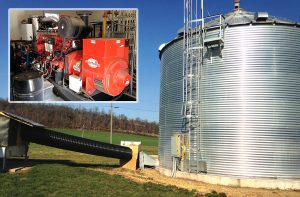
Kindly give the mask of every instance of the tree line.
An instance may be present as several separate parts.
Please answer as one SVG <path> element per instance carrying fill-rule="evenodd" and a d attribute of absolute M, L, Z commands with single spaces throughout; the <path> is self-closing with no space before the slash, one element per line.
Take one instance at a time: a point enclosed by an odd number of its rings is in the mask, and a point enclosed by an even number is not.
<path fill-rule="evenodd" d="M 44 125 L 50 128 L 55 128 L 76 129 L 83 130 L 106 131 L 110 131 L 110 113 L 103 110 L 99 110 L 96 108 L 92 109 L 88 109 L 80 107 L 75 108 L 68 106 L 63 105 L 43 104 L 10 103 L 6 100 L 0 100 L 0 111 L 9 112 L 14 114 L 19 115 L 36 122 Z M 139 134 L 146 135 L 158 135 L 159 127 L 157 122 L 150 122 L 139 118 L 131 119 L 122 114 L 118 115 L 113 114 L 113 131 Z"/>

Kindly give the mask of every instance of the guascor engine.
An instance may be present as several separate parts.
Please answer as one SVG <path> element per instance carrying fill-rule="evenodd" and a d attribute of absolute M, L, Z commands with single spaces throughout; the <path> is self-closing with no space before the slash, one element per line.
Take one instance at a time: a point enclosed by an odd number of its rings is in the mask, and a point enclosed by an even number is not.
<path fill-rule="evenodd" d="M 120 38 L 87 38 L 92 29 L 88 24 L 87 15 L 81 15 L 81 18 L 66 16 L 62 16 L 58 22 L 55 30 L 47 31 L 48 30 L 39 31 L 35 45 L 35 50 L 37 57 L 32 64 L 38 70 L 43 72 L 46 79 L 54 76 L 55 82 L 61 85 L 67 84 L 70 89 L 77 93 L 83 92 L 88 95 L 93 95 L 97 90 L 105 93 L 111 96 L 116 96 L 121 94 L 130 83 L 131 79 L 128 68 L 128 58 L 129 48 L 126 39 Z"/>

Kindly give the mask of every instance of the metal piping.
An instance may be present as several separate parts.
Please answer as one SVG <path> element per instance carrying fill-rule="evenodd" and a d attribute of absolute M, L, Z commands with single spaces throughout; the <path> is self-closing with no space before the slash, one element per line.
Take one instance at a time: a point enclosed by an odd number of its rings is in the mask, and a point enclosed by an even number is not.
<path fill-rule="evenodd" d="M 105 11 L 103 15 L 102 26 L 102 38 L 106 38 L 107 26 L 107 15 L 112 13 L 110 12 L 112 11 Z"/>

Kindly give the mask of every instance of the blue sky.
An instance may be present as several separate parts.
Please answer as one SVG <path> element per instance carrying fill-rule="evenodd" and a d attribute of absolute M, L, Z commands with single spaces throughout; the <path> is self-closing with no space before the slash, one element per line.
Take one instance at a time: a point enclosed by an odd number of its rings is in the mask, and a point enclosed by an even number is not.
<path fill-rule="evenodd" d="M 0 50 L 0 85 L 0 97 L 7 98 L 7 86 L 8 77 L 7 73 L 8 63 L 8 52 L 7 48 L 8 38 L 8 9 L 11 8 L 139 8 L 139 60 L 138 64 L 139 68 L 139 103 L 135 104 L 115 104 L 121 107 L 114 111 L 118 114 L 124 114 L 131 118 L 137 117 L 151 121 L 158 121 L 160 76 L 160 64 L 158 54 L 158 48 L 160 44 L 167 42 L 173 39 L 176 35 L 177 30 L 183 25 L 183 0 L 97 0 L 53 0 L 49 1 L 37 0 L 28 0 L 24 1 L 16 0 L 1 0 L 0 16 L 2 22 L 0 30 L 0 41 L 1 45 Z M 241 0 L 241 7 L 250 11 L 267 11 L 271 15 L 279 16 L 300 22 L 300 15 L 299 10 L 300 4 L 299 0 Z M 232 10 L 234 0 L 205 0 L 205 6 L 210 14 L 226 13 Z M 88 108 L 93 108 L 97 107 L 100 109 L 108 110 L 109 104 L 72 104 L 72 106 L 80 106 Z M 133 110 L 135 109 L 148 109 L 153 111 Z"/>

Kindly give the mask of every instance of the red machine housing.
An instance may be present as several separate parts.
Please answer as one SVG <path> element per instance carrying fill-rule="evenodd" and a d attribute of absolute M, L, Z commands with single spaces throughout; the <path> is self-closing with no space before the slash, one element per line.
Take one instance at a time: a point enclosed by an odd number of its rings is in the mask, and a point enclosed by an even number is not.
<path fill-rule="evenodd" d="M 68 74 L 70 75 L 74 74 L 75 75 L 80 76 L 80 75 L 82 71 L 82 59 L 83 53 L 82 55 L 82 50 L 77 50 L 79 51 L 74 51 L 66 55 L 66 65 L 64 65 L 68 67 Z"/>
<path fill-rule="evenodd" d="M 118 38 L 110 38 L 106 39 L 100 38 L 96 38 L 92 39 L 83 39 L 83 58 L 82 65 L 83 63 L 82 74 L 83 86 L 88 94 L 92 95 L 96 89 L 99 89 L 99 83 L 95 83 L 96 81 L 100 82 L 100 90 L 112 96 L 116 96 L 120 94 L 130 83 L 131 78 L 128 69 L 128 48 L 126 39 Z"/>

